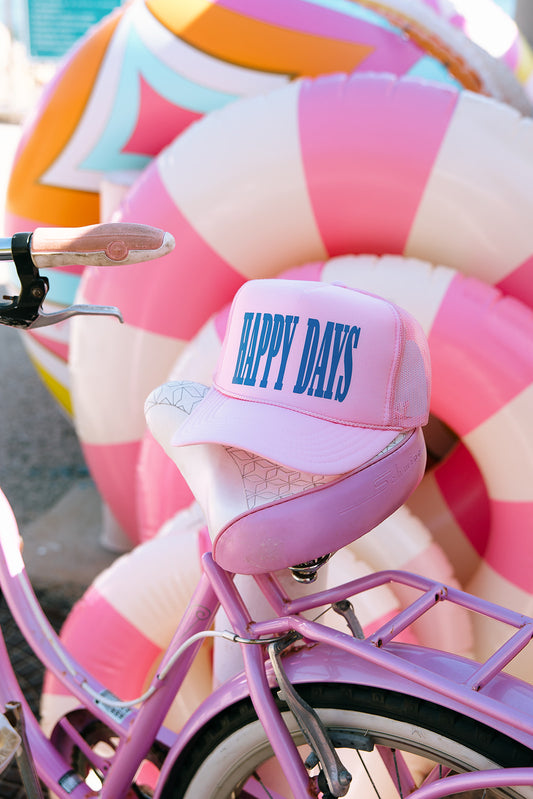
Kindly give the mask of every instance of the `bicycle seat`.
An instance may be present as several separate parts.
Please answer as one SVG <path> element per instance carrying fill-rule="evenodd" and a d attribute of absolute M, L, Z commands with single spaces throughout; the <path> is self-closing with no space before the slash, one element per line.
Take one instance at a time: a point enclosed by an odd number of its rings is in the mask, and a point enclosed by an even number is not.
<path fill-rule="evenodd" d="M 210 443 L 176 447 L 171 443 L 176 431 L 208 392 L 208 387 L 197 383 L 181 381 L 167 383 L 152 391 L 145 404 L 146 421 L 152 434 L 180 470 L 204 512 L 213 546 L 213 557 L 218 564 L 232 573 L 257 574 L 287 568 L 332 553 L 367 533 L 402 505 L 424 475 L 426 452 L 422 431 L 418 428 L 402 433 L 366 464 L 348 473 L 333 475 L 317 475 L 286 467 L 254 453 L 234 447 Z"/>

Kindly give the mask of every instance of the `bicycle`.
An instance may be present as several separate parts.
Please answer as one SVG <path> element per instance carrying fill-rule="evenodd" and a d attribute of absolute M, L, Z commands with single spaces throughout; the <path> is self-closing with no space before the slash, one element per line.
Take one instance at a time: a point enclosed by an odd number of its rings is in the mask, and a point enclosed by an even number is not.
<path fill-rule="evenodd" d="M 207 550 L 202 558 L 202 576 L 163 660 L 144 695 L 121 702 L 71 658 L 42 612 L 25 571 L 16 521 L 6 497 L 0 492 L 0 584 L 16 622 L 39 659 L 79 701 L 79 708 L 61 718 L 48 739 L 29 709 L 10 664 L 4 641 L 0 635 L 0 705 L 5 713 L 0 725 L 2 768 L 16 755 L 28 797 L 41 799 L 43 785 L 61 799 L 133 799 L 193 799 L 341 797 L 355 789 L 344 761 L 360 760 L 356 781 L 367 779 L 372 793 L 384 785 L 385 794 L 431 799 L 467 791 L 509 796 L 533 796 L 533 687 L 502 672 L 533 637 L 533 620 L 416 574 L 388 570 L 290 598 L 273 569 L 250 575 L 274 611 L 268 620 L 254 621 L 231 572 Z M 13 258 L 21 281 L 21 294 L 0 304 L 1 323 L 21 328 L 48 324 L 78 314 L 120 314 L 116 308 L 73 307 L 52 315 L 41 312 L 48 284 L 38 268 L 77 262 L 127 263 L 135 230 L 111 225 L 72 231 L 39 231 L 0 241 L 0 258 Z M 396 640 L 414 621 L 446 601 L 507 624 L 515 632 L 483 663 Z M 216 689 L 176 734 L 162 726 L 166 714 L 204 639 L 221 637 L 240 647 L 245 671 Z M 376 631 L 365 636 L 353 607 L 359 595 L 392 582 L 412 588 L 417 598 Z M 420 431 L 404 437 L 373 462 L 376 472 L 412 461 L 421 446 Z M 131 259 L 147 260 L 172 246 L 170 237 L 136 226 L 138 245 Z M 291 568 L 296 580 L 310 588 L 328 557 L 307 559 Z M 303 614 L 331 606 L 346 627 L 342 631 Z M 173 413 L 172 385 L 161 387 L 148 403 L 148 410 L 162 403 Z M 222 607 L 230 621 L 230 630 L 212 630 L 213 618 Z M 298 501 L 283 508 L 285 526 L 296 524 Z M 409 488 L 406 483 L 394 499 L 397 503 Z"/>

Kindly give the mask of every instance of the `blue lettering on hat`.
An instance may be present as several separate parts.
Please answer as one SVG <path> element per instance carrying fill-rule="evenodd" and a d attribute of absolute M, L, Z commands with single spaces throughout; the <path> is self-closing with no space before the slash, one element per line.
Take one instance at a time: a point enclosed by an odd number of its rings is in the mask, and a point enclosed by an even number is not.
<path fill-rule="evenodd" d="M 310 379 L 314 365 L 318 343 L 320 324 L 316 318 L 309 318 L 307 324 L 307 331 L 300 363 L 299 371 L 296 383 L 293 389 L 293 393 L 303 393 L 306 389 Z"/>
<path fill-rule="evenodd" d="M 261 321 L 261 314 L 256 314 L 253 326 L 252 328 L 248 350 L 245 361 L 244 385 L 255 385 L 255 375 L 257 372 L 258 362 L 254 366 L 255 352 L 257 345 L 259 328 Z"/>
<path fill-rule="evenodd" d="M 342 387 L 343 383 L 343 377 L 339 376 L 337 387 L 335 394 L 334 399 L 341 402 L 346 398 L 351 383 L 353 362 L 352 357 L 352 350 L 356 348 L 358 344 L 361 328 L 352 326 L 348 334 L 346 344 L 344 351 L 344 387 Z"/>
<path fill-rule="evenodd" d="M 274 390 L 281 390 L 283 386 L 283 379 L 287 363 L 289 352 L 291 348 L 295 330 L 299 320 L 299 316 L 287 316 L 285 319 L 285 325 L 284 329 L 282 354 L 277 379 L 274 385 Z M 262 386 L 263 381 L 261 383 Z"/>
<path fill-rule="evenodd" d="M 232 379 L 232 383 L 255 386 L 260 365 L 263 361 L 263 374 L 259 385 L 263 388 L 267 387 L 272 361 L 279 353 L 281 347 L 281 357 L 276 380 L 274 386 L 275 390 L 281 390 L 288 357 L 299 317 L 290 315 L 284 316 L 275 313 L 274 317 L 269 313 L 248 313 L 244 314 L 242 329 L 234 375 Z"/>
<path fill-rule="evenodd" d="M 327 322 L 320 342 L 320 323 L 318 319 L 309 318 L 307 331 L 298 374 L 292 393 L 302 394 L 307 390 L 308 395 L 332 399 L 341 402 L 346 398 L 351 382 L 353 367 L 352 352 L 357 346 L 361 329 L 355 326 L 344 325 L 340 323 Z M 338 376 L 335 394 L 333 398 L 333 387 L 341 358 L 344 352 L 344 374 Z"/>
<path fill-rule="evenodd" d="M 263 322 L 262 327 L 254 363 L 254 367 L 251 376 L 253 381 L 250 385 L 255 385 L 256 378 L 260 360 L 262 356 L 266 353 L 270 342 L 273 322 L 271 314 L 265 313 L 263 316 Z"/>
<path fill-rule="evenodd" d="M 361 331 L 360 327 L 328 321 L 322 333 L 319 319 L 308 318 L 307 329 L 296 382 L 292 389 L 293 393 L 326 398 L 341 402 L 346 398 L 351 384 L 353 369 L 353 350 L 357 348 Z M 274 390 L 281 390 L 299 316 L 248 312 L 244 315 L 234 374 L 232 383 L 256 387 L 260 367 L 263 372 L 257 387 L 267 388 L 273 361 L 279 357 L 277 375 L 273 386 Z M 344 368 L 342 373 L 338 373 L 341 362 Z"/>
<path fill-rule="evenodd" d="M 346 338 L 351 326 L 338 323 L 335 326 L 335 337 L 333 342 L 332 361 L 327 385 L 323 396 L 328 399 L 331 399 L 333 395 L 333 385 L 340 359 L 346 343 Z M 317 394 L 315 391 L 315 396 L 321 396 L 323 395 Z"/>
<path fill-rule="evenodd" d="M 268 347 L 267 356 L 262 378 L 259 385 L 264 388 L 267 386 L 272 359 L 277 355 L 283 339 L 283 331 L 285 320 L 283 316 L 279 314 L 275 314 L 274 319 L 272 333 Z"/>
<path fill-rule="evenodd" d="M 238 384 L 242 384 L 244 379 L 243 375 L 243 371 L 246 358 L 246 354 L 248 346 L 248 339 L 254 315 L 253 313 L 245 313 L 244 316 L 240 342 L 235 371 L 232 382 Z"/>

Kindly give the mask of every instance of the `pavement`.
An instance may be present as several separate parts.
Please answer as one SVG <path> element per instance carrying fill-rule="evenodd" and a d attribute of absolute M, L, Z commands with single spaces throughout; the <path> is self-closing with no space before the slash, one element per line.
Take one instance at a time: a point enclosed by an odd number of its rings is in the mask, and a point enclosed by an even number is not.
<path fill-rule="evenodd" d="M 29 576 L 36 590 L 55 590 L 74 599 L 81 595 L 97 574 L 112 562 L 116 555 L 101 544 L 102 515 L 99 495 L 89 475 L 73 425 L 45 387 L 30 361 L 23 344 L 23 333 L 0 325 L 0 486 L 12 505 L 24 542 L 24 558 Z M 4 122 L 0 124 L 0 235 L 4 236 L 3 224 L 6 189 L 12 162 L 21 131 L 20 123 Z M 0 262 L 0 286 L 6 282 L 6 262 Z"/>

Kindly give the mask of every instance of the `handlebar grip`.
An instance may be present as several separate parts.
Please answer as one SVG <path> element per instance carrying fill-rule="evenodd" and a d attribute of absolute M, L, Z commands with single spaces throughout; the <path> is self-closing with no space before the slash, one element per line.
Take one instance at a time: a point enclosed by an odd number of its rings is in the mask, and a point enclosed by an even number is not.
<path fill-rule="evenodd" d="M 31 258 L 37 268 L 46 268 L 78 264 L 83 265 L 120 265 L 144 262 L 158 258 L 172 251 L 175 243 L 171 233 L 146 225 L 134 223 L 111 222 L 76 228 L 36 228 L 32 235 L 30 245 Z"/>

